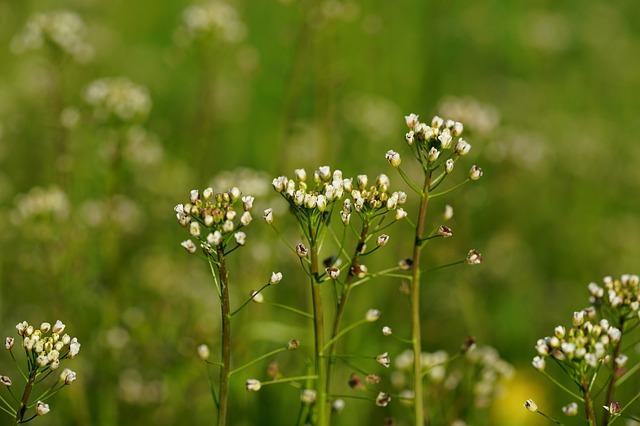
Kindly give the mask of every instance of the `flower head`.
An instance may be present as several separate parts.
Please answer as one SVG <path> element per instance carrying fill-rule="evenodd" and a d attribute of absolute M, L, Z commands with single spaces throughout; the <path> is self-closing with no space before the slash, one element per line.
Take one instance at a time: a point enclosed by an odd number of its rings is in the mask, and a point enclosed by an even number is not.
<path fill-rule="evenodd" d="M 536 403 L 531 399 L 529 399 L 525 401 L 524 406 L 526 409 L 532 412 L 536 412 L 538 411 L 538 407 Z"/>

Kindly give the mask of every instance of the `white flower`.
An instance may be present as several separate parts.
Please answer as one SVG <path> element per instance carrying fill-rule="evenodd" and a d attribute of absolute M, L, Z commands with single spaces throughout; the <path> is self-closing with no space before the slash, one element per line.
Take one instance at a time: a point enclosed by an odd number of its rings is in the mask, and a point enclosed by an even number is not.
<path fill-rule="evenodd" d="M 481 263 L 482 261 L 482 256 L 477 250 L 473 249 L 468 252 L 467 259 L 467 264 L 472 265 L 476 265 Z"/>
<path fill-rule="evenodd" d="M 392 335 L 392 329 L 388 326 L 384 326 L 382 329 L 382 333 L 384 336 L 388 336 Z"/>
<path fill-rule="evenodd" d="M 5 340 L 5 347 L 7 350 L 11 350 L 13 347 L 15 343 L 15 342 L 14 338 L 10 337 L 7 337 Z"/>
<path fill-rule="evenodd" d="M 440 153 L 439 149 L 438 151 L 435 147 L 432 147 L 429 151 L 427 156 L 429 162 L 433 162 L 437 160 L 439 157 Z"/>
<path fill-rule="evenodd" d="M 58 335 L 64 331 L 65 327 L 66 327 L 64 323 L 63 323 L 59 320 L 57 320 L 52 329 L 53 334 L 58 334 Z"/>
<path fill-rule="evenodd" d="M 576 402 L 572 402 L 562 407 L 562 411 L 565 415 L 570 416 L 576 416 L 578 413 L 578 405 Z"/>
<path fill-rule="evenodd" d="M 22 321 L 24 322 L 21 322 L 16 325 L 16 329 L 19 335 L 21 336 L 25 336 L 26 332 L 26 330 L 29 325 L 26 321 Z"/>
<path fill-rule="evenodd" d="M 270 284 L 276 284 L 280 282 L 282 280 L 283 276 L 282 272 L 272 272 L 270 280 Z"/>
<path fill-rule="evenodd" d="M 415 138 L 415 136 L 414 131 L 409 131 L 409 132 L 405 134 L 405 139 L 408 145 L 413 145 Z"/>
<path fill-rule="evenodd" d="M 264 210 L 264 212 L 263 217 L 266 223 L 271 224 L 273 223 L 273 210 L 270 208 L 268 208 Z"/>
<path fill-rule="evenodd" d="M 388 352 L 386 352 L 376 356 L 376 362 L 378 362 L 378 363 L 386 368 L 390 367 L 391 361 Z"/>
<path fill-rule="evenodd" d="M 197 222 L 191 222 L 189 231 L 192 236 L 196 237 L 200 236 L 201 231 L 200 230 L 200 224 Z"/>
<path fill-rule="evenodd" d="M 343 399 L 335 399 L 332 404 L 332 409 L 337 412 L 342 411 L 346 405 Z"/>
<path fill-rule="evenodd" d="M 458 155 L 463 156 L 467 154 L 471 149 L 471 145 L 467 142 L 464 139 L 460 138 L 457 143 L 455 147 L 455 151 Z"/>
<path fill-rule="evenodd" d="M 69 344 L 69 353 L 70 359 L 74 357 L 79 353 L 81 345 L 78 341 L 76 337 L 72 338 Z"/>
<path fill-rule="evenodd" d="M 533 367 L 537 369 L 538 370 L 543 371 L 545 368 L 545 359 L 539 356 L 535 356 L 537 357 L 534 357 L 532 363 Z"/>
<path fill-rule="evenodd" d="M 245 245 L 246 241 L 246 235 L 244 232 L 240 231 L 234 234 L 234 238 L 237 244 L 241 246 Z"/>
<path fill-rule="evenodd" d="M 316 201 L 316 207 L 317 207 L 319 211 L 323 212 L 326 210 L 327 206 L 327 200 L 325 196 L 323 195 L 318 195 Z"/>
<path fill-rule="evenodd" d="M 440 135 L 439 134 L 438 139 L 441 143 L 441 148 L 443 149 L 447 149 L 451 146 L 452 138 L 451 134 L 449 129 L 444 129 Z"/>
<path fill-rule="evenodd" d="M 577 327 L 584 323 L 585 312 L 583 311 L 577 311 L 573 313 L 572 324 Z"/>
<path fill-rule="evenodd" d="M 190 191 L 190 200 L 192 203 L 196 203 L 197 200 L 198 202 L 199 196 L 199 191 L 196 189 L 194 189 Z"/>
<path fill-rule="evenodd" d="M 376 398 L 376 402 L 375 400 L 376 405 L 382 407 L 386 407 L 389 403 L 391 400 L 391 396 L 388 394 L 384 392 L 379 392 L 379 393 Z"/>
<path fill-rule="evenodd" d="M 524 405 L 526 409 L 532 412 L 537 412 L 538 410 L 537 404 L 531 399 L 529 399 L 525 401 Z"/>
<path fill-rule="evenodd" d="M 12 385 L 12 381 L 8 376 L 0 375 L 0 384 L 1 384 L 8 387 Z"/>
<path fill-rule="evenodd" d="M 453 234 L 453 232 L 451 228 L 447 226 L 443 225 L 441 225 L 438 229 L 437 234 L 445 238 L 448 238 L 452 236 Z"/>
<path fill-rule="evenodd" d="M 483 175 L 483 170 L 477 166 L 473 165 L 470 170 L 469 173 L 469 178 L 472 180 L 479 180 Z"/>
<path fill-rule="evenodd" d="M 320 166 L 317 171 L 319 178 L 323 181 L 325 181 L 331 178 L 331 170 L 329 166 Z"/>
<path fill-rule="evenodd" d="M 210 245 L 214 246 L 218 246 L 222 241 L 222 234 L 217 230 L 212 233 L 207 234 L 207 241 Z"/>
<path fill-rule="evenodd" d="M 445 163 L 445 173 L 450 174 L 453 170 L 454 169 L 455 163 L 453 159 L 447 159 Z"/>
<path fill-rule="evenodd" d="M 444 124 L 444 120 L 440 117 L 436 115 L 436 116 L 433 117 L 431 122 L 431 126 L 435 128 L 439 128 L 443 126 Z"/>
<path fill-rule="evenodd" d="M 214 193 L 213 188 L 209 187 L 203 190 L 203 198 L 206 200 L 210 200 Z"/>
<path fill-rule="evenodd" d="M 328 267 L 330 268 L 326 268 L 326 271 L 329 276 L 332 280 L 336 280 L 340 275 L 340 269 L 336 267 Z"/>
<path fill-rule="evenodd" d="M 64 385 L 69 385 L 74 382 L 77 378 L 77 376 L 75 372 L 69 369 L 64 369 L 60 375 L 60 380 L 66 384 Z"/>
<path fill-rule="evenodd" d="M 295 175 L 297 180 L 301 181 L 305 181 L 307 177 L 307 175 L 305 169 L 301 168 L 299 169 L 295 169 L 294 171 L 294 175 Z"/>
<path fill-rule="evenodd" d="M 246 226 L 252 221 L 252 217 L 249 211 L 245 211 L 241 216 L 240 221 L 242 225 Z"/>
<path fill-rule="evenodd" d="M 193 254 L 194 253 L 195 253 L 197 249 L 195 244 L 194 244 L 192 240 L 189 239 L 182 242 L 181 241 L 181 246 L 188 252 Z"/>
<path fill-rule="evenodd" d="M 556 327 L 555 326 L 554 332 L 555 336 L 560 339 L 564 338 L 566 331 L 565 327 L 564 327 L 560 325 Z"/>
<path fill-rule="evenodd" d="M 610 327 L 607 332 L 608 336 L 611 338 L 612 342 L 616 342 L 620 340 L 622 336 L 621 332 L 618 328 L 614 327 Z"/>
<path fill-rule="evenodd" d="M 232 200 L 234 201 L 239 199 L 241 195 L 241 193 L 240 189 L 236 187 L 232 187 L 229 191 L 229 195 L 230 195 Z"/>
<path fill-rule="evenodd" d="M 200 359 L 204 361 L 205 360 L 207 360 L 210 356 L 210 350 L 207 344 L 202 344 L 197 347 L 197 353 Z"/>
<path fill-rule="evenodd" d="M 396 220 L 400 220 L 406 217 L 407 217 L 407 212 L 402 208 L 397 208 L 395 214 L 395 218 Z"/>
<path fill-rule="evenodd" d="M 49 405 L 41 401 L 38 401 L 36 405 L 36 414 L 39 416 L 43 416 L 47 414 L 50 410 Z"/>
<path fill-rule="evenodd" d="M 380 248 L 381 247 L 385 246 L 388 242 L 390 237 L 386 234 L 381 234 L 381 235 L 377 237 L 377 244 Z"/>
<path fill-rule="evenodd" d="M 627 362 L 628 360 L 628 356 L 624 354 L 621 354 L 615 358 L 615 364 L 617 368 L 623 368 Z"/>
<path fill-rule="evenodd" d="M 378 320 L 380 318 L 381 314 L 380 310 L 376 309 L 369 309 L 366 313 L 365 317 L 366 321 L 370 322 L 374 322 Z"/>
<path fill-rule="evenodd" d="M 385 157 L 392 167 L 399 167 L 401 163 L 401 159 L 400 154 L 395 151 L 391 150 L 390 150 L 386 152 Z"/>
<path fill-rule="evenodd" d="M 407 126 L 410 130 L 414 130 L 419 123 L 419 116 L 414 113 L 410 113 L 410 114 L 404 117 Z"/>
<path fill-rule="evenodd" d="M 248 379 L 246 382 L 245 386 L 247 391 L 251 391 L 256 392 L 260 390 L 261 388 L 261 383 L 259 380 L 255 379 Z"/>
<path fill-rule="evenodd" d="M 242 197 L 243 207 L 245 211 L 248 211 L 252 209 L 255 198 L 252 196 L 248 195 Z"/>

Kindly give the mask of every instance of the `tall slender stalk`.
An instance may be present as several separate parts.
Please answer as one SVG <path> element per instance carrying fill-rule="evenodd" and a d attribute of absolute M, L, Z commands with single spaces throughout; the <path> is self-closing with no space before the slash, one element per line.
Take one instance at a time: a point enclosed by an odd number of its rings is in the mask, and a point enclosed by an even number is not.
<path fill-rule="evenodd" d="M 15 424 L 23 423 L 25 413 L 26 413 L 28 407 L 28 403 L 37 375 L 37 371 L 33 370 L 29 376 L 28 380 L 26 384 L 20 401 L 20 405 L 16 413 Z"/>
<path fill-rule="evenodd" d="M 317 421 L 317 425 L 324 426 L 329 424 L 328 412 L 327 379 L 327 360 L 322 353 L 325 340 L 324 317 L 318 269 L 318 251 L 316 235 L 310 235 L 310 258 L 311 262 L 310 269 L 311 271 L 310 282 L 312 289 L 312 296 L 314 324 L 315 363 L 316 373 L 318 377 L 317 384 L 317 400 L 316 405 Z"/>
<path fill-rule="evenodd" d="M 229 379 L 231 368 L 231 320 L 228 281 L 228 271 L 226 266 L 223 248 L 219 247 L 217 250 L 217 255 L 219 266 L 218 268 L 221 288 L 221 318 L 222 324 L 221 347 L 221 363 L 219 383 L 219 397 L 218 426 L 223 426 L 227 424 L 228 401 L 229 393 Z"/>
<path fill-rule="evenodd" d="M 429 187 L 431 183 L 431 172 L 426 173 L 421 195 L 415 234 L 412 259 L 411 308 L 412 337 L 414 360 L 414 404 L 415 426 L 424 426 L 424 416 L 421 355 L 422 351 L 421 340 L 421 320 L 420 316 L 421 312 L 420 301 L 421 257 L 425 226 L 429 197 Z"/>
<path fill-rule="evenodd" d="M 618 377 L 618 372 L 616 366 L 616 359 L 619 355 L 621 349 L 622 337 L 617 343 L 615 347 L 611 358 L 613 366 L 613 371 L 610 380 L 608 384 L 605 402 L 605 406 L 609 406 L 611 402 L 613 402 L 616 384 Z M 602 425 L 606 426 L 609 424 L 611 417 L 609 412 L 605 409 L 602 420 Z M 622 335 L 624 331 L 624 317 L 622 317 L 619 323 L 619 327 Z"/>
<path fill-rule="evenodd" d="M 584 400 L 585 413 L 589 426 L 596 426 L 596 417 L 594 409 L 592 396 L 589 388 L 589 384 L 586 382 L 582 384 L 582 389 Z"/>
<path fill-rule="evenodd" d="M 356 275 L 353 268 L 359 263 L 359 257 L 364 246 L 369 229 L 369 225 L 368 220 L 365 219 L 359 239 L 350 265 L 349 266 L 348 275 L 345 281 L 343 289 L 339 299 L 334 320 L 330 339 L 334 339 L 339 333 L 347 302 L 352 289 L 353 280 Z M 337 342 L 333 341 L 327 349 L 328 355 L 327 382 L 326 388 L 329 393 L 331 390 L 331 372 L 334 361 L 333 357 L 335 354 Z"/>

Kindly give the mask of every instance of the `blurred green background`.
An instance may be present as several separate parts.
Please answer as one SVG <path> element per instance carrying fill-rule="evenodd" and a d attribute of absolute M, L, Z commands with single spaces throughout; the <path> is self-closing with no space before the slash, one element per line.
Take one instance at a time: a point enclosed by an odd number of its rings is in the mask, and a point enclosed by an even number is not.
<path fill-rule="evenodd" d="M 640 9 L 635 1 L 441 1 L 233 0 L 241 30 L 234 41 L 213 37 L 186 44 L 180 29 L 189 1 L 0 1 L 0 332 L 11 335 L 17 322 L 62 319 L 83 344 L 81 354 L 73 363 L 80 380 L 53 400 L 51 414 L 40 423 L 55 425 L 211 424 L 215 418 L 204 367 L 195 354 L 195 346 L 206 341 L 217 355 L 218 306 L 205 263 L 185 255 L 179 244 L 186 234 L 175 222 L 172 205 L 186 200 L 189 189 L 213 185 L 223 191 L 230 182 L 257 196 L 257 211 L 277 203 L 269 181 L 296 168 L 329 164 L 349 175 L 386 173 L 399 185 L 383 154 L 392 148 L 407 156 L 403 115 L 413 111 L 425 119 L 436 113 L 465 122 L 473 148 L 471 156 L 485 171 L 483 180 L 432 205 L 432 223 L 437 224 L 445 202 L 455 207 L 454 238 L 430 246 L 426 261 L 433 265 L 455 260 L 473 246 L 485 255 L 482 267 L 434 272 L 425 288 L 424 349 L 455 352 L 467 334 L 494 348 L 517 369 L 500 398 L 468 424 L 514 425 L 545 424 L 522 408 L 522 401 L 532 396 L 545 411 L 557 413 L 566 400 L 529 366 L 535 341 L 587 303 L 586 284 L 610 274 L 638 273 L 640 253 L 640 119 Z M 249 245 L 232 257 L 233 300 L 238 303 L 273 270 L 283 270 L 286 279 L 266 297 L 305 308 L 308 296 L 304 279 L 292 257 L 260 220 L 248 228 Z M 91 59 L 81 64 L 51 46 L 19 54 L 11 48 L 33 14 L 65 9 L 76 13 L 86 22 L 86 42 L 94 47 Z M 132 126 L 99 121 L 83 97 L 88 84 L 99 78 L 124 76 L 147 88 L 153 104 L 149 115 Z M 294 337 L 308 341 L 308 328 L 296 318 L 267 306 L 251 306 L 236 327 L 236 359 L 247 360 Z M 292 424 L 298 396 L 296 389 L 271 387 L 256 394 L 244 392 L 242 379 L 233 383 L 232 424 Z M 408 335 L 406 303 L 395 282 L 380 280 L 358 293 L 348 317 L 357 318 L 370 306 L 382 309 L 384 322 Z M 399 404 L 384 412 L 364 402 L 349 401 L 337 424 L 380 424 L 387 414 L 406 424 L 408 413 Z M 381 269 L 410 254 L 410 227 L 400 224 L 391 229 L 392 243 L 368 268 Z M 398 354 L 403 346 L 364 331 L 353 334 L 347 345 L 365 352 Z M 19 209 L 26 197 L 38 198 L 38 187 L 54 192 L 54 214 L 34 215 Z M 294 375 L 303 368 L 299 353 L 279 357 L 281 371 Z M 277 214 L 289 242 L 300 238 L 282 211 Z M 11 369 L 9 356 L 2 356 L 0 370 Z M 257 365 L 252 374 L 262 376 L 265 365 Z"/>

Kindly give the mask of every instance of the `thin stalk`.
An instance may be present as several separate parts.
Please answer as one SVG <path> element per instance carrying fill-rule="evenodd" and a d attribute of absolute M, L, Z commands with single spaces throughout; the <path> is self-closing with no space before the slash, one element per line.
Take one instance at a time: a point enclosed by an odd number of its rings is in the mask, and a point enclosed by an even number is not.
<path fill-rule="evenodd" d="M 266 304 L 286 310 L 292 312 L 310 319 L 313 319 L 313 315 L 309 313 L 302 311 L 290 306 L 278 303 L 265 301 L 264 304 Z"/>
<path fill-rule="evenodd" d="M 24 420 L 24 416 L 26 412 L 28 407 L 28 403 L 37 375 L 34 369 L 30 374 L 22 395 L 18 409 L 16 412 L 15 417 L 16 424 L 20 423 Z"/>
<path fill-rule="evenodd" d="M 420 283 L 420 260 L 422 252 L 422 246 L 421 242 L 425 228 L 425 221 L 427 213 L 429 197 L 429 187 L 431 183 L 431 173 L 426 174 L 422 190 L 415 234 L 412 259 L 413 261 L 412 269 L 411 302 L 411 312 L 412 334 L 414 361 L 414 369 L 413 374 L 415 402 L 414 406 L 415 426 L 424 426 L 423 388 L 421 355 L 422 353 L 421 340 L 421 332 Z"/>
<path fill-rule="evenodd" d="M 588 388 L 589 384 L 585 382 L 582 386 L 582 390 L 584 398 L 585 415 L 589 426 L 597 426 L 596 419 L 596 415 L 594 409 L 593 401 L 591 395 L 591 393 Z"/>
<path fill-rule="evenodd" d="M 317 424 L 320 426 L 329 426 L 329 418 L 327 398 L 327 361 L 322 355 L 325 340 L 324 319 L 324 315 L 320 290 L 320 284 L 318 280 L 318 249 L 316 239 L 317 235 L 311 235 L 310 242 L 311 275 L 310 282 L 312 289 L 312 297 L 314 321 L 315 366 L 317 378 L 317 402 L 316 406 L 317 414 Z"/>
<path fill-rule="evenodd" d="M 623 407 L 621 409 L 618 415 L 611 420 L 609 424 L 613 424 L 618 418 L 622 417 L 622 415 L 626 409 L 630 407 L 634 402 L 640 398 L 640 393 L 638 393 Z"/>
<path fill-rule="evenodd" d="M 247 368 L 252 365 L 264 359 L 277 354 L 285 351 L 289 349 L 286 347 L 282 347 L 264 354 L 241 366 L 234 369 L 229 372 L 229 375 L 232 375 Z"/>
<path fill-rule="evenodd" d="M 573 397 L 577 399 L 582 402 L 585 402 L 584 398 L 581 397 L 577 394 L 573 392 L 559 382 L 544 370 L 540 371 L 550 380 L 561 389 L 566 392 Z"/>
<path fill-rule="evenodd" d="M 613 402 L 616 384 L 618 377 L 618 370 L 615 364 L 615 360 L 619 355 L 621 348 L 622 338 L 616 343 L 611 359 L 612 359 L 613 369 L 610 380 L 608 384 L 607 391 L 605 399 L 605 406 L 609 406 L 611 402 Z M 609 424 L 611 417 L 610 413 L 606 410 L 604 410 L 602 421 L 602 426 L 606 426 Z M 624 318 L 622 318 L 619 323 L 621 334 L 624 333 Z"/>
<path fill-rule="evenodd" d="M 217 250 L 219 266 L 218 270 L 219 274 L 221 290 L 221 319 L 222 323 L 221 344 L 221 359 L 222 367 L 220 368 L 219 389 L 219 397 L 218 426 L 223 426 L 227 424 L 228 403 L 229 395 L 229 380 L 231 368 L 231 323 L 229 289 L 229 278 L 224 255 L 224 249 L 220 247 Z"/>
<path fill-rule="evenodd" d="M 353 272 L 354 267 L 358 264 L 360 252 L 365 243 L 369 228 L 369 222 L 365 219 L 354 254 L 350 261 L 347 278 L 346 278 L 342 293 L 338 303 L 332 329 L 331 337 L 328 343 L 329 355 L 327 381 L 327 392 L 331 392 L 331 370 L 335 361 L 332 357 L 335 353 L 336 347 L 335 343 L 336 337 L 340 333 L 340 329 L 346 306 L 353 287 L 353 282 L 355 275 Z"/>
<path fill-rule="evenodd" d="M 308 375 L 304 376 L 300 376 L 285 378 L 270 380 L 272 381 L 261 382 L 261 386 L 263 387 L 267 385 L 269 385 L 285 383 L 297 381 L 308 380 L 314 380 L 318 379 L 318 375 Z"/>

